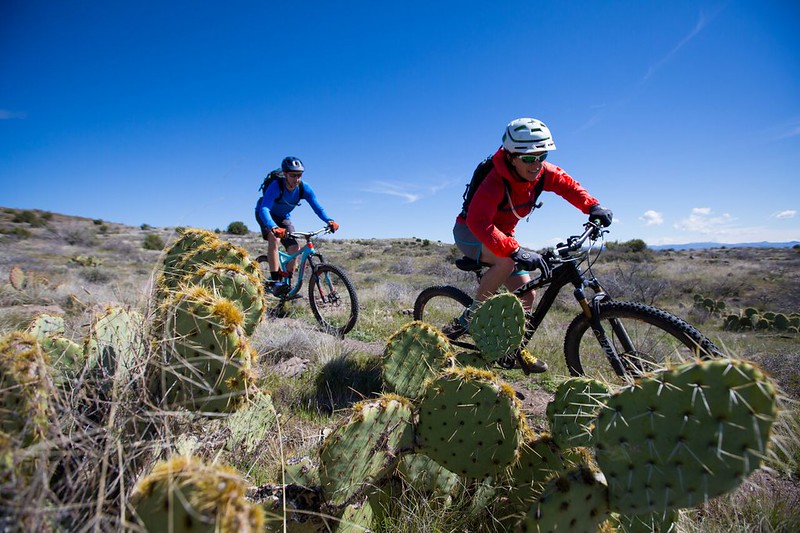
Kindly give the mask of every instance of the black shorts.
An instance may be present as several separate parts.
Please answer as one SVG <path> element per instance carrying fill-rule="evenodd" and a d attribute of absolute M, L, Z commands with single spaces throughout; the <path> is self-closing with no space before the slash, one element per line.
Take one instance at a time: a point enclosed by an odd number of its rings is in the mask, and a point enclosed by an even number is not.
<path fill-rule="evenodd" d="M 274 215 L 271 212 L 270 214 L 276 222 L 278 226 L 286 229 L 287 235 L 285 238 L 281 239 L 281 244 L 286 248 L 295 245 L 299 245 L 296 239 L 287 234 L 294 232 L 295 228 L 289 218 L 280 220 L 276 219 Z M 260 227 L 263 240 L 268 240 L 268 235 L 272 233 L 268 226 L 264 223 L 258 215 L 258 210 L 256 210 L 256 219 Z"/>

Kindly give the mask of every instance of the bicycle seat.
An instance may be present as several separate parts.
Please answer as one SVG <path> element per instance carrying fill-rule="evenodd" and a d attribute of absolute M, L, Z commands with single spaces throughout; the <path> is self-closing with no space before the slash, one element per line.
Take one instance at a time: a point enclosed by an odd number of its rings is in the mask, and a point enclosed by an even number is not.
<path fill-rule="evenodd" d="M 460 270 L 468 272 L 476 272 L 481 270 L 484 266 L 488 266 L 476 260 L 469 258 L 465 256 L 455 261 L 456 267 Z"/>

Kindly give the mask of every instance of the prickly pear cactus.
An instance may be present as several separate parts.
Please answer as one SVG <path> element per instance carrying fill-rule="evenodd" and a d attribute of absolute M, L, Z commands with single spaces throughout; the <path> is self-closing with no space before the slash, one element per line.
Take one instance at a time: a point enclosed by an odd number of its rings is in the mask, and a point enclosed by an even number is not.
<path fill-rule="evenodd" d="M 593 379 L 580 377 L 575 377 L 562 382 L 558 387 L 554 395 L 554 399 L 548 403 L 546 412 L 553 437 L 558 446 L 565 449 L 592 445 L 592 432 L 595 415 L 610 394 L 610 388 L 603 383 Z"/>
<path fill-rule="evenodd" d="M 164 282 L 166 286 L 173 290 L 177 288 L 184 276 L 193 273 L 202 267 L 206 267 L 216 264 L 229 264 L 236 265 L 242 268 L 244 272 L 256 277 L 260 276 L 260 270 L 257 264 L 249 256 L 245 249 L 226 241 L 216 240 L 193 249 L 182 255 L 172 267 L 164 270 Z"/>
<path fill-rule="evenodd" d="M 255 391 L 245 405 L 225 419 L 230 431 L 230 435 L 225 446 L 232 451 L 248 453 L 255 451 L 256 447 L 275 430 L 277 415 L 270 395 L 260 391 Z"/>
<path fill-rule="evenodd" d="M 485 359 L 491 362 L 515 351 L 520 345 L 523 339 L 525 324 L 525 314 L 521 303 L 517 297 L 510 293 L 503 293 L 487 299 L 474 313 L 470 325 L 470 332 L 476 344 Z"/>
<path fill-rule="evenodd" d="M 504 474 L 506 481 L 505 485 L 509 487 L 507 494 L 510 504 L 516 510 L 526 511 L 538 498 L 541 494 L 545 483 L 550 479 L 564 473 L 578 465 L 565 458 L 561 450 L 551 436 L 547 434 L 543 434 L 530 439 L 521 446 L 519 457 Z"/>
<path fill-rule="evenodd" d="M 596 417 L 595 430 L 597 463 L 608 480 L 611 509 L 624 514 L 661 513 L 674 508 L 695 506 L 735 488 L 760 465 L 766 453 L 771 427 L 777 415 L 776 391 L 761 371 L 751 364 L 735 360 L 721 359 L 684 364 L 641 380 L 611 396 Z"/>
<path fill-rule="evenodd" d="M 461 479 L 455 474 L 423 454 L 413 453 L 404 455 L 401 459 L 397 470 L 399 474 L 408 485 L 414 487 L 418 494 L 426 494 L 448 499 L 455 495 L 461 484 Z"/>
<path fill-rule="evenodd" d="M 527 428 L 513 389 L 502 381 L 492 372 L 466 367 L 445 370 L 440 376 L 429 384 L 419 404 L 419 420 L 417 426 L 417 439 L 419 450 L 449 470 L 461 476 L 477 479 L 500 472 L 510 465 L 518 456 L 518 449 L 524 438 Z"/>
<path fill-rule="evenodd" d="M 34 337 L 30 334 L 19 332 L 11 332 L 0 339 L 0 433 L 4 433 L 17 447 L 24 447 L 43 440 L 52 417 L 50 411 L 50 400 L 53 396 L 46 359 Z"/>
<path fill-rule="evenodd" d="M 435 328 L 422 322 L 415 321 L 406 325 L 390 337 L 384 351 L 383 366 L 383 375 L 387 390 L 415 400 L 423 393 L 426 381 L 437 375 L 441 369 L 452 364 L 449 341 Z"/>
<path fill-rule="evenodd" d="M 319 452 L 320 460 L 319 470 L 322 489 L 326 500 L 334 506 L 342 506 L 350 503 L 370 487 L 379 483 L 381 479 L 395 468 L 402 452 L 409 452 L 413 447 L 412 409 L 409 400 L 395 395 L 385 395 L 377 399 L 356 404 L 347 423 L 333 431 L 324 441 Z"/>
<path fill-rule="evenodd" d="M 522 524 L 523 531 L 537 532 L 542 531 L 568 531 L 572 533 L 596 533 L 599 527 L 609 516 L 609 506 L 607 498 L 608 489 L 603 482 L 600 474 L 586 467 L 579 467 L 547 482 L 538 501 L 529 510 Z"/>
<path fill-rule="evenodd" d="M 62 316 L 42 314 L 35 317 L 28 328 L 28 332 L 35 337 L 42 350 L 46 354 L 54 384 L 61 387 L 71 382 L 83 367 L 86 357 L 82 346 L 63 336 L 65 332 L 65 324 Z"/>
<path fill-rule="evenodd" d="M 172 269 L 188 252 L 192 251 L 201 246 L 213 243 L 219 240 L 217 236 L 212 232 L 206 230 L 191 228 L 179 230 L 180 237 L 167 249 L 163 261 L 163 265 L 165 269 Z"/>
<path fill-rule="evenodd" d="M 123 308 L 111 306 L 107 308 L 103 314 L 92 323 L 88 336 L 83 343 L 88 367 L 101 370 L 104 376 L 115 376 L 123 383 L 127 382 L 130 370 L 135 363 L 142 358 L 144 351 L 143 337 L 141 333 L 142 319 L 138 313 L 129 311 Z"/>
<path fill-rule="evenodd" d="M 258 532 L 264 529 L 264 513 L 262 507 L 249 503 L 245 498 L 247 485 L 236 471 L 227 467 L 204 463 L 197 458 L 178 456 L 155 466 L 150 474 L 141 479 L 134 488 L 131 498 L 131 503 L 138 518 L 147 531 L 192 532 L 216 532 L 221 531 Z"/>
<path fill-rule="evenodd" d="M 228 264 L 216 264 L 208 266 L 202 266 L 195 272 L 183 278 L 182 283 L 190 285 L 198 285 L 207 288 L 210 292 L 234 302 L 242 311 L 244 315 L 243 329 L 248 336 L 252 334 L 264 315 L 264 292 L 263 285 L 256 276 L 245 271 L 240 265 Z"/>
<path fill-rule="evenodd" d="M 15 266 L 10 269 L 9 275 L 9 281 L 12 287 L 16 290 L 20 291 L 24 289 L 27 283 L 27 280 L 24 272 L 19 266 Z"/>
<path fill-rule="evenodd" d="M 46 337 L 61 336 L 65 334 L 65 324 L 63 316 L 43 313 L 36 316 L 31 322 L 27 330 L 32 335 L 38 340 L 40 340 Z"/>
<path fill-rule="evenodd" d="M 247 393 L 252 389 L 255 378 L 252 369 L 256 356 L 242 331 L 243 313 L 228 299 L 215 297 L 202 287 L 195 287 L 187 291 L 177 293 L 167 306 L 164 333 L 162 341 L 162 360 L 155 370 L 155 383 L 151 380 L 151 389 L 168 406 L 181 406 L 194 410 L 209 412 L 228 412 L 236 410 Z"/>
<path fill-rule="evenodd" d="M 490 370 L 493 364 L 484 358 L 480 352 L 470 351 L 462 351 L 455 354 L 454 359 L 455 364 L 461 367 L 465 367 L 470 366 L 476 368 Z"/>

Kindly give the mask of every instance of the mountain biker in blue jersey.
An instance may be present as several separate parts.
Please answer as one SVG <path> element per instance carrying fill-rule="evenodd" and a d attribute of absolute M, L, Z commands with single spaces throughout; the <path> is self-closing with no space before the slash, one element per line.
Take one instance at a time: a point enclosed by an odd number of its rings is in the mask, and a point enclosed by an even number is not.
<path fill-rule="evenodd" d="M 298 241 L 289 235 L 295 230 L 290 218 L 291 212 L 299 205 L 301 200 L 307 200 L 312 209 L 319 218 L 327 223 L 331 232 L 338 230 L 339 226 L 325 211 L 319 203 L 311 186 L 301 180 L 305 167 L 297 157 L 289 156 L 283 159 L 278 179 L 273 180 L 263 191 L 263 195 L 256 204 L 255 213 L 256 219 L 261 229 L 262 237 L 268 241 L 268 257 L 271 279 L 277 282 L 273 286 L 273 293 L 278 294 L 288 292 L 290 285 L 289 280 L 283 280 L 280 271 L 278 248 L 278 240 L 291 255 L 299 250 Z M 294 260 L 287 265 L 286 269 L 290 274 L 294 272 L 295 264 Z"/>

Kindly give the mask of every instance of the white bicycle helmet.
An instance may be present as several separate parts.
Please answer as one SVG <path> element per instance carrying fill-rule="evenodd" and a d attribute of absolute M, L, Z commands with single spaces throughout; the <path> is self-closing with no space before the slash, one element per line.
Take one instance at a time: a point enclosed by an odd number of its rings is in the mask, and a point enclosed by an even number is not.
<path fill-rule="evenodd" d="M 507 125 L 503 138 L 503 146 L 508 153 L 528 153 L 557 150 L 550 131 L 546 125 L 537 119 L 529 118 L 520 118 L 514 120 Z"/>

